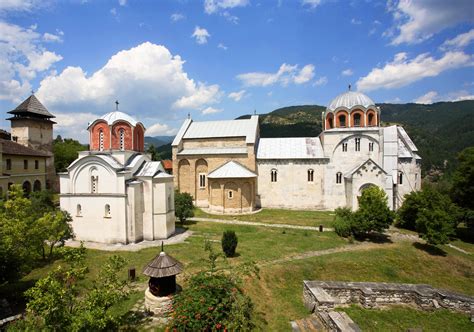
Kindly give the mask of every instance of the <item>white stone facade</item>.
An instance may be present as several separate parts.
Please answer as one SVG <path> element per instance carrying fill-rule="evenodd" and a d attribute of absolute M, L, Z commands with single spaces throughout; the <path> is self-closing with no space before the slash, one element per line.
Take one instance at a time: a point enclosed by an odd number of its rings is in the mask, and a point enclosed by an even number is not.
<path fill-rule="evenodd" d="M 167 238 L 175 232 L 174 195 L 173 176 L 166 173 L 160 162 L 153 162 L 148 155 L 132 150 L 109 150 L 107 151 L 86 151 L 80 152 L 79 156 L 68 168 L 67 172 L 60 174 L 60 204 L 62 209 L 68 211 L 73 220 L 72 224 L 76 240 L 90 241 L 104 243 L 133 243 L 145 240 L 154 240 Z"/>

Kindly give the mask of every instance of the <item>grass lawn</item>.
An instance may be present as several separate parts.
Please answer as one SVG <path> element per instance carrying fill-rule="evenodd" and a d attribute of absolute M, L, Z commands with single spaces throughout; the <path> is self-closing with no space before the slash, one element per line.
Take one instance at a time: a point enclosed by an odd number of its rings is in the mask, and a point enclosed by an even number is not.
<path fill-rule="evenodd" d="M 445 255 L 435 255 L 426 251 L 424 247 L 416 246 L 407 241 L 383 244 L 382 249 L 335 253 L 328 255 L 261 266 L 259 278 L 245 278 L 243 285 L 244 290 L 253 300 L 257 314 L 255 320 L 259 330 L 272 331 L 286 331 L 290 329 L 289 321 L 305 317 L 309 314 L 302 304 L 302 280 L 376 281 L 418 283 L 427 283 L 437 287 L 474 295 L 474 255 L 467 255 L 446 246 L 442 247 Z M 348 242 L 338 237 L 332 232 L 321 233 L 313 231 L 268 228 L 258 226 L 230 225 L 207 222 L 195 222 L 185 225 L 195 233 L 185 243 L 166 246 L 164 250 L 185 264 L 185 273 L 193 273 L 201 269 L 206 263 L 207 254 L 203 249 L 205 239 L 211 240 L 216 250 L 220 250 L 220 240 L 224 230 L 235 230 L 238 236 L 237 256 L 227 260 L 231 264 L 252 261 L 262 263 L 304 252 L 346 246 Z M 146 264 L 159 252 L 160 248 L 149 248 L 136 252 L 111 252 L 88 250 L 86 262 L 91 271 L 84 283 L 89 284 L 108 257 L 114 254 L 122 255 L 130 261 L 129 266 L 136 266 L 138 276 Z M 465 316 L 444 312 L 435 315 L 445 330 L 459 330 L 459 325 L 450 322 Z M 370 311 L 357 308 L 347 308 L 355 312 L 353 319 L 357 322 L 367 319 L 376 320 L 387 312 Z M 401 326 L 420 326 L 431 317 L 416 311 L 407 315 Z M 60 260 L 54 263 L 37 269 L 25 277 L 19 284 L 25 285 L 43 276 Z M 140 291 L 133 294 L 130 300 L 120 304 L 116 310 L 120 312 L 127 312 L 144 294 Z M 463 249 L 474 252 L 474 245 L 462 242 Z M 137 285 L 143 288 L 148 280 L 142 275 Z M 398 311 L 403 309 L 393 309 L 393 319 L 397 320 Z M 183 276 L 178 276 L 178 283 L 183 284 Z M 360 324 L 363 329 L 368 325 Z"/>
<path fill-rule="evenodd" d="M 425 331 L 472 331 L 474 327 L 468 316 L 459 313 L 455 313 L 447 310 L 439 310 L 431 312 L 427 312 L 404 306 L 394 306 L 385 308 L 381 310 L 369 309 L 364 309 L 359 306 L 354 305 L 341 310 L 344 311 L 356 322 L 363 331 L 406 331 L 410 328 L 419 328 Z"/>
<path fill-rule="evenodd" d="M 331 227 L 334 220 L 334 212 L 330 211 L 302 211 L 278 209 L 262 209 L 259 213 L 244 215 L 221 215 L 209 214 L 200 209 L 196 208 L 195 211 L 195 217 L 197 217 L 232 220 L 236 220 L 267 223 L 280 224 L 285 224 L 317 227 L 320 225 L 327 227 Z"/>

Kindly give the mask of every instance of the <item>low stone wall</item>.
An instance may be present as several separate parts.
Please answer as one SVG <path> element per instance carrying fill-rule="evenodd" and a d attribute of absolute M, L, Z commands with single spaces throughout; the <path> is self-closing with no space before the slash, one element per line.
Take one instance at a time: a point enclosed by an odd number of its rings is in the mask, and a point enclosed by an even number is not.
<path fill-rule="evenodd" d="M 384 305 L 401 304 L 414 304 L 425 310 L 444 308 L 472 315 L 474 314 L 474 297 L 459 294 L 445 290 L 434 288 L 429 285 L 423 284 L 376 283 L 372 282 L 342 282 L 320 281 L 304 281 L 303 293 L 304 303 L 307 309 L 312 312 L 319 311 L 328 311 L 339 305 L 354 303 L 358 303 L 367 308 L 371 308 Z"/>

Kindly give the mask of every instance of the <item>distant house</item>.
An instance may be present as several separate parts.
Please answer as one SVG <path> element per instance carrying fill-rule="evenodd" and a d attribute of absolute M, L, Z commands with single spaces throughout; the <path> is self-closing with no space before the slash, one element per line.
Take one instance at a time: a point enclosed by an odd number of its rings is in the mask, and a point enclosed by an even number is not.
<path fill-rule="evenodd" d="M 165 170 L 168 174 L 173 174 L 173 165 L 172 160 L 162 160 L 161 162 Z"/>
<path fill-rule="evenodd" d="M 421 159 L 413 142 L 401 126 L 382 127 L 380 123 L 381 111 L 369 97 L 361 93 L 350 90 L 334 98 L 323 114 L 323 132 L 317 137 L 260 138 L 258 116 L 254 115 L 249 119 L 222 121 L 194 122 L 190 119 L 185 120 L 172 144 L 175 185 L 179 190 L 190 193 L 194 198 L 197 206 L 206 207 L 213 211 L 225 213 L 238 213 L 251 211 L 258 207 L 290 208 L 295 209 L 334 209 L 340 207 L 358 208 L 358 198 L 366 187 L 377 186 L 384 190 L 387 195 L 390 208 L 395 209 L 401 205 L 404 195 L 421 187 Z"/>
<path fill-rule="evenodd" d="M 33 94 L 17 107 L 8 113 L 14 115 L 6 120 L 11 120 L 11 134 L 1 129 L 0 134 L 0 165 L 1 169 L 0 178 L 0 194 L 4 194 L 12 184 L 20 184 L 26 193 L 33 191 L 39 191 L 45 189 L 52 189 L 56 180 L 52 150 L 53 124 L 56 123 L 51 120 L 54 116 L 48 111 Z"/>
<path fill-rule="evenodd" d="M 175 228 L 173 176 L 166 173 L 161 162 L 153 161 L 144 152 L 144 136 L 145 128 L 142 124 L 123 112 L 116 111 L 108 113 L 92 122 L 88 128 L 90 135 L 90 151 L 81 151 L 77 159 L 67 168 L 67 172 L 60 173 L 60 207 L 69 212 L 73 219 L 72 224 L 77 240 L 105 243 L 131 243 L 147 240 L 163 239 L 173 235 Z"/>

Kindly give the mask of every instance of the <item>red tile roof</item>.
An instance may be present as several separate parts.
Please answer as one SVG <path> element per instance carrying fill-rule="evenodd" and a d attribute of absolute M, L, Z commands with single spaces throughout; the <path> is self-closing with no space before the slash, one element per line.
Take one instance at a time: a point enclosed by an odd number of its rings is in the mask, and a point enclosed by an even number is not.
<path fill-rule="evenodd" d="M 0 138 L 0 143 L 2 146 L 2 153 L 5 154 L 15 155 L 36 156 L 45 157 L 49 157 L 53 154 L 44 152 L 31 148 L 27 147 L 15 142 L 7 140 L 1 139 Z"/>
<path fill-rule="evenodd" d="M 161 161 L 163 165 L 163 166 L 166 170 L 173 169 L 173 165 L 171 160 L 163 160 Z"/>

